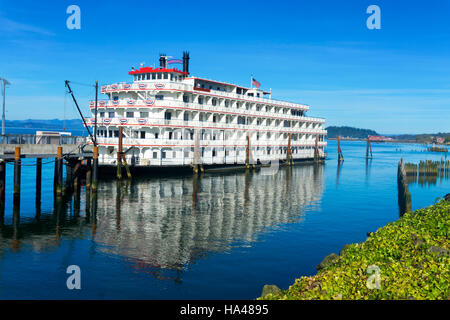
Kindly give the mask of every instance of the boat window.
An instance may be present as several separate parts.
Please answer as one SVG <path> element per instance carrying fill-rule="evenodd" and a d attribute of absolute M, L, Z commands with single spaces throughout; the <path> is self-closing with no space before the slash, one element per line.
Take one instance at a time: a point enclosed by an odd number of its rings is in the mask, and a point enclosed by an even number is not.
<path fill-rule="evenodd" d="M 140 133 L 140 137 L 141 139 L 145 139 L 146 135 L 145 131 L 141 131 Z"/>
<path fill-rule="evenodd" d="M 184 113 L 184 121 L 188 121 L 189 119 L 189 114 L 188 113 Z"/>
<path fill-rule="evenodd" d="M 100 116 L 102 119 L 105 115 L 105 112 L 100 112 Z"/>
<path fill-rule="evenodd" d="M 160 73 L 157 74 L 157 79 L 162 79 L 162 74 Z"/>
<path fill-rule="evenodd" d="M 156 79 L 156 75 L 154 72 L 152 75 L 152 80 L 155 80 Z"/>
<path fill-rule="evenodd" d="M 167 120 L 171 120 L 171 112 L 167 111 L 166 111 L 164 115 L 164 119 Z"/>
<path fill-rule="evenodd" d="M 134 116 L 134 112 L 126 112 L 126 117 L 129 118 L 133 118 Z"/>
<path fill-rule="evenodd" d="M 156 159 L 157 159 L 157 152 L 153 152 L 153 158 Z"/>
<path fill-rule="evenodd" d="M 158 100 L 164 100 L 164 95 L 155 95 L 155 99 Z"/>
<path fill-rule="evenodd" d="M 147 118 L 149 115 L 149 113 L 147 112 L 140 112 L 140 117 L 143 118 Z"/>
<path fill-rule="evenodd" d="M 198 97 L 198 102 L 199 104 L 203 104 L 203 97 Z"/>
<path fill-rule="evenodd" d="M 115 114 L 115 112 L 109 112 L 108 115 L 109 118 L 114 118 Z"/>
<path fill-rule="evenodd" d="M 168 79 L 168 74 L 166 73 L 162 74 L 164 75 L 164 79 Z"/>
<path fill-rule="evenodd" d="M 183 102 L 188 103 L 189 101 L 189 95 L 185 94 L 183 96 Z"/>

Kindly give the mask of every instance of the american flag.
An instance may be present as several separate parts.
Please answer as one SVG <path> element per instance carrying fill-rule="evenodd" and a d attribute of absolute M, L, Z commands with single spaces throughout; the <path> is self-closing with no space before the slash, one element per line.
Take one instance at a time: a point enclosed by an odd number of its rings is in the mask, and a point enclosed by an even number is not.
<path fill-rule="evenodd" d="M 259 89 L 261 85 L 260 82 L 259 82 L 255 79 L 252 77 L 252 79 L 251 84 L 255 86 L 255 87 Z"/>

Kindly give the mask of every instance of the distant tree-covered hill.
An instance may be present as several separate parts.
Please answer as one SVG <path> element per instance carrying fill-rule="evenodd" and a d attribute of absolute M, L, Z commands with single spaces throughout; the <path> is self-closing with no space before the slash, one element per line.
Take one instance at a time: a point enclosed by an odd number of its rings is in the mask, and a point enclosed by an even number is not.
<path fill-rule="evenodd" d="M 55 119 L 42 120 L 38 119 L 29 119 L 25 120 L 6 120 L 5 123 L 6 129 L 6 133 L 16 133 L 33 134 L 37 131 L 46 131 L 44 130 L 53 131 L 65 131 L 72 132 L 73 135 L 86 135 L 86 131 L 83 125 L 82 120 L 78 119 L 69 119 L 65 120 Z"/>
<path fill-rule="evenodd" d="M 328 131 L 327 137 L 330 138 L 337 138 L 338 136 L 345 137 L 363 139 L 367 138 L 370 135 L 378 135 L 378 134 L 375 130 L 357 128 L 345 126 L 330 126 L 325 129 Z"/>

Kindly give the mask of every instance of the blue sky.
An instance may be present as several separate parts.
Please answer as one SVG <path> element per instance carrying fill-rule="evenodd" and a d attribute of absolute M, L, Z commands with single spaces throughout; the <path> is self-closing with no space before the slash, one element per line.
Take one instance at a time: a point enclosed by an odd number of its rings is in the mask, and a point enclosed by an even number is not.
<path fill-rule="evenodd" d="M 65 97 L 64 80 L 68 79 L 80 83 L 94 83 L 96 79 L 101 84 L 132 80 L 127 71 L 143 62 L 147 65 L 157 64 L 160 51 L 178 58 L 184 49 L 191 52 L 190 72 L 194 75 L 248 86 L 251 73 L 267 89 L 271 88 L 275 98 L 305 103 L 311 106 L 308 116 L 326 117 L 326 125 L 345 125 L 374 129 L 381 133 L 450 132 L 450 1 L 438 0 L 432 2 L 363 0 L 333 1 L 152 1 L 0 1 L 0 76 L 8 79 L 13 85 L 7 89 L 7 119 L 52 118 L 76 118 L 77 114 L 69 97 Z M 81 30 L 67 30 L 66 25 L 66 7 L 76 3 L 81 9 Z M 372 3 L 381 8 L 381 30 L 370 30 L 365 26 L 368 15 L 365 10 Z M 88 112 L 87 101 L 93 97 L 93 88 L 74 84 L 73 89 L 83 105 L 83 112 Z"/>

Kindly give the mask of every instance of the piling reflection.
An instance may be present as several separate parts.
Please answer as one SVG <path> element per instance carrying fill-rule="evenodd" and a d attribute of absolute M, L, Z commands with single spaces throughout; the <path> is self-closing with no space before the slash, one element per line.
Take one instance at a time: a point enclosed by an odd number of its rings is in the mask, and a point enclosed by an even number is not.
<path fill-rule="evenodd" d="M 181 282 L 183 268 L 194 260 L 215 252 L 225 252 L 237 246 L 247 246 L 256 241 L 261 233 L 271 228 L 303 219 L 305 206 L 320 206 L 324 181 L 324 165 L 308 165 L 281 169 L 274 175 L 265 175 L 250 170 L 245 173 L 213 174 L 200 174 L 186 177 L 135 179 L 130 183 L 126 181 L 105 181 L 100 184 L 97 194 L 77 189 L 69 196 L 55 197 L 53 213 L 40 212 L 39 219 L 27 218 L 19 222 L 19 210 L 13 224 L 1 227 L 0 241 L 3 247 L 7 246 L 16 250 L 27 246 L 37 251 L 56 248 L 64 237 L 83 237 L 89 233 L 95 244 L 93 252 L 99 251 L 119 256 L 131 267 L 159 278 Z M 174 270 L 170 275 L 161 274 L 161 268 Z"/>

